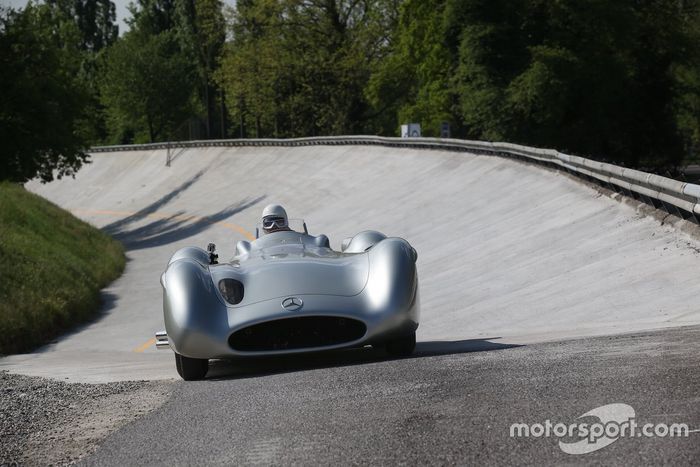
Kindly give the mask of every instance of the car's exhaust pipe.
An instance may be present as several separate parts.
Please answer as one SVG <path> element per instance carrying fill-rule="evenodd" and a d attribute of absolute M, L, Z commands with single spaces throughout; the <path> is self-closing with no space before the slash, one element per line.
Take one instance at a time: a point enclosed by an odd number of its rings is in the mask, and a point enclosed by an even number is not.
<path fill-rule="evenodd" d="M 168 349 L 170 348 L 168 336 L 166 331 L 159 331 L 155 333 L 156 343 L 156 348 L 159 349 Z"/>

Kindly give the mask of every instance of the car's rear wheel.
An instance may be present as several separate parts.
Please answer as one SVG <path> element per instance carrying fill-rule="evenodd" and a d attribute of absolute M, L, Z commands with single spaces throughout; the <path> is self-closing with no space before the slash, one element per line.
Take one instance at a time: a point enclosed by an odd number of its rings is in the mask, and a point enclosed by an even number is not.
<path fill-rule="evenodd" d="M 385 344 L 385 349 L 389 355 L 399 357 L 408 356 L 412 354 L 416 345 L 416 334 L 415 331 L 408 335 L 389 340 Z"/>
<path fill-rule="evenodd" d="M 200 380 L 204 378 L 208 370 L 208 359 L 197 359 L 188 357 L 175 353 L 176 367 L 179 374 L 183 379 L 188 381 L 195 380 Z"/>

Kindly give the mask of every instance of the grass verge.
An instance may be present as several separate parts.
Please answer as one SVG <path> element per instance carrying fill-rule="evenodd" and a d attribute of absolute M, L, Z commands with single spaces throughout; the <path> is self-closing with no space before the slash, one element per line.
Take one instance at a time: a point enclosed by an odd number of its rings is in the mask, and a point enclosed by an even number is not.
<path fill-rule="evenodd" d="M 85 321 L 94 315 L 100 306 L 100 290 L 121 274 L 125 264 L 124 252 L 120 243 L 59 207 L 15 184 L 0 182 L 0 355 L 27 351 L 47 342 L 76 324 Z"/>

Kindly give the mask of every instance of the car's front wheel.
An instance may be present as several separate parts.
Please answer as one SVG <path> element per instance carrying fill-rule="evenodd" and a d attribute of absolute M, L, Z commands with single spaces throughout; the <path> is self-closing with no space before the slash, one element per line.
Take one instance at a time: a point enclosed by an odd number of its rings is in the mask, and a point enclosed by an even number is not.
<path fill-rule="evenodd" d="M 392 356 L 401 357 L 412 355 L 416 345 L 416 334 L 414 330 L 411 334 L 386 341 L 385 348 L 388 354 Z"/>
<path fill-rule="evenodd" d="M 188 357 L 175 353 L 176 367 L 179 374 L 183 379 L 188 381 L 195 380 L 200 380 L 205 377 L 208 370 L 208 359 L 197 359 Z"/>

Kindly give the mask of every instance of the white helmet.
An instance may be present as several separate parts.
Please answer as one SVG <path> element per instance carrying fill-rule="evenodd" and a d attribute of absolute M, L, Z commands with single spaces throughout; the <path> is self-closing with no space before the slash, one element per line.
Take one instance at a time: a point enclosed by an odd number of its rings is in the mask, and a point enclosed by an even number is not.
<path fill-rule="evenodd" d="M 280 230 L 289 230 L 288 225 L 288 218 L 285 209 L 280 205 L 274 204 L 270 204 L 263 209 L 262 216 L 262 223 L 263 231 L 268 233 Z"/>
<path fill-rule="evenodd" d="M 271 204 L 266 206 L 263 210 L 262 215 L 262 219 L 269 216 L 282 217 L 287 219 L 287 214 L 285 209 L 280 205 L 275 204 Z"/>

